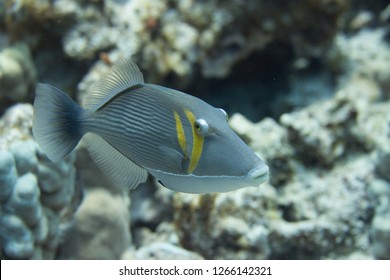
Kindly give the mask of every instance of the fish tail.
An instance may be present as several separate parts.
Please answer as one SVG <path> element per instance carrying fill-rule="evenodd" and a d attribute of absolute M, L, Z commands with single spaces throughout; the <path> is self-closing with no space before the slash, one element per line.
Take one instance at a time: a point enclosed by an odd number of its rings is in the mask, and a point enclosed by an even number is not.
<path fill-rule="evenodd" d="M 32 127 L 34 138 L 50 160 L 57 162 L 61 160 L 73 150 L 80 140 L 84 133 L 82 124 L 85 117 L 85 110 L 82 108 L 66 94 L 60 90 L 50 85 L 39 83 L 36 88 L 34 104 L 33 127 Z"/>

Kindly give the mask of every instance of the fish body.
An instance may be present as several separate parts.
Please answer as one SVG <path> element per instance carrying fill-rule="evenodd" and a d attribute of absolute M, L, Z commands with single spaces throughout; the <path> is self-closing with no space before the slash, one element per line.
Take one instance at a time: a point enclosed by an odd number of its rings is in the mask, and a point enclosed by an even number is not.
<path fill-rule="evenodd" d="M 116 184 L 128 189 L 133 189 L 146 180 L 149 173 L 166 187 L 180 192 L 197 193 L 225 192 L 249 186 L 257 186 L 268 179 L 268 167 L 233 131 L 228 125 L 226 112 L 216 108 L 197 98 L 179 91 L 157 85 L 144 83 L 142 74 L 136 65 L 129 60 L 123 60 L 113 66 L 113 71 L 104 79 L 95 85 L 82 108 L 57 88 L 44 84 L 38 84 L 34 104 L 33 134 L 37 142 L 51 160 L 58 161 L 72 151 L 82 137 L 86 140 L 88 150 L 96 163 Z"/>

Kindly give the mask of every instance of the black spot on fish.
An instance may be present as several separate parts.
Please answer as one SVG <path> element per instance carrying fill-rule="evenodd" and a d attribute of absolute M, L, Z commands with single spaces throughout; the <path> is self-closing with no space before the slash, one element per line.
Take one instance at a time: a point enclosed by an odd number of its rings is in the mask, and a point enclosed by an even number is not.
<path fill-rule="evenodd" d="M 166 187 L 162 182 L 161 180 L 157 180 L 158 183 L 165 187 Z"/>

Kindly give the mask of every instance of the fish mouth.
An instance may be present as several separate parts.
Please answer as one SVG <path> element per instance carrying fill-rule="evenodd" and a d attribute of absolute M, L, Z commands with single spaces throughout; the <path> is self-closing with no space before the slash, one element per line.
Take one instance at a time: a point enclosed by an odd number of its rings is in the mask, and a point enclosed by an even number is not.
<path fill-rule="evenodd" d="M 260 184 L 268 180 L 269 176 L 269 167 L 266 165 L 261 165 L 261 166 L 253 168 L 248 174 L 247 176 L 253 183 Z"/>

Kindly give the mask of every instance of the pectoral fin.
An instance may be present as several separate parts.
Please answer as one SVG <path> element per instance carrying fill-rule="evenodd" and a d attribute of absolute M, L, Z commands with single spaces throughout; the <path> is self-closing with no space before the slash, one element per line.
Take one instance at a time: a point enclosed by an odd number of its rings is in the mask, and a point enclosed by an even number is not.
<path fill-rule="evenodd" d="M 87 148 L 91 156 L 103 173 L 104 173 L 118 186 L 125 190 L 131 190 L 136 188 L 141 183 L 146 182 L 148 174 L 146 170 L 132 161 L 112 146 L 101 137 L 91 133 L 88 133 L 85 137 L 87 144 Z"/>
<path fill-rule="evenodd" d="M 164 156 L 166 160 L 165 159 L 167 169 L 171 171 L 171 173 L 175 172 L 179 174 L 185 174 L 189 164 L 189 159 L 184 155 L 180 152 L 172 148 L 165 146 L 159 146 L 162 156 Z"/>

